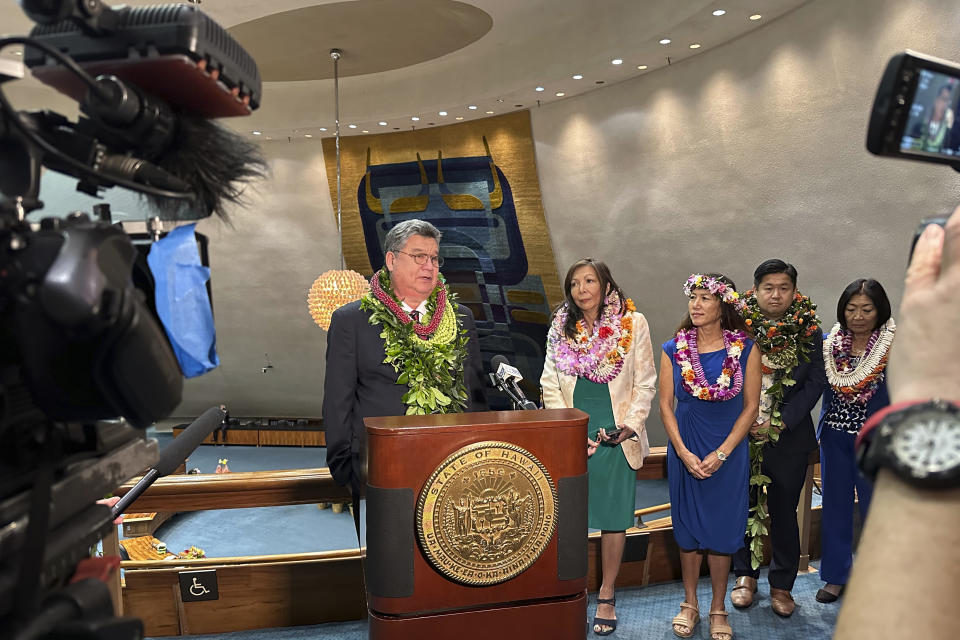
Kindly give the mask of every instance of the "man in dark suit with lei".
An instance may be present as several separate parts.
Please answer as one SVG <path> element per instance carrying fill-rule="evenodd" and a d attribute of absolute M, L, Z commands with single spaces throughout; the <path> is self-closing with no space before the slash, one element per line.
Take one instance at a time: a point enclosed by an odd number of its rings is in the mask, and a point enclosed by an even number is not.
<path fill-rule="evenodd" d="M 473 315 L 469 309 L 453 301 L 438 270 L 443 261 L 439 253 L 440 231 L 429 222 L 413 219 L 399 223 L 388 232 L 384 246 L 385 266 L 371 278 L 371 291 L 360 300 L 345 305 L 333 313 L 327 341 L 326 372 L 322 413 L 327 439 L 327 463 L 336 482 L 357 490 L 363 488 L 366 435 L 363 419 L 368 417 L 486 410 L 481 361 Z"/>
<path fill-rule="evenodd" d="M 792 615 L 795 605 L 791 592 L 799 568 L 800 542 L 796 511 L 805 478 L 809 453 L 818 447 L 811 412 L 819 400 L 826 385 L 822 348 L 822 334 L 816 314 L 816 306 L 796 290 L 797 272 L 794 265 L 776 259 L 764 261 L 754 272 L 755 290 L 744 297 L 744 315 L 762 355 L 763 377 L 759 417 L 751 432 L 755 444 L 751 444 L 751 459 L 755 459 L 755 452 L 762 455 L 762 474 L 770 478 L 766 496 L 769 516 L 772 554 L 768 577 L 770 586 L 771 609 L 783 618 Z M 735 607 L 744 608 L 751 606 L 757 587 L 758 570 L 751 566 L 751 545 L 756 556 L 760 553 L 760 537 L 747 535 L 744 547 L 734 555 L 733 565 L 737 580 L 730 598 Z M 758 496 L 756 488 L 752 486 L 751 507 L 756 507 Z M 751 522 L 761 514 L 751 511 Z"/>

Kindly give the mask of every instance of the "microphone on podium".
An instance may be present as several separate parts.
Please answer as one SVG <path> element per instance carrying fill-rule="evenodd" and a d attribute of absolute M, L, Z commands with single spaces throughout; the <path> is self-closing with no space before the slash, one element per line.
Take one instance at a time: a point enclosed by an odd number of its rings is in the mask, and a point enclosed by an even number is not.
<path fill-rule="evenodd" d="M 527 410 L 538 410 L 538 406 L 527 398 L 518 384 L 523 378 L 519 370 L 511 365 L 504 355 L 496 355 L 491 360 L 491 366 L 495 372 L 490 374 L 491 380 L 496 388 L 507 394 L 513 402 L 516 408 Z"/>
<path fill-rule="evenodd" d="M 148 487 L 160 477 L 166 476 L 176 470 L 207 436 L 211 434 L 222 422 L 226 412 L 217 407 L 211 407 L 186 428 L 160 455 L 155 467 L 151 468 L 112 508 L 112 517 L 115 518 L 122 514 Z"/>

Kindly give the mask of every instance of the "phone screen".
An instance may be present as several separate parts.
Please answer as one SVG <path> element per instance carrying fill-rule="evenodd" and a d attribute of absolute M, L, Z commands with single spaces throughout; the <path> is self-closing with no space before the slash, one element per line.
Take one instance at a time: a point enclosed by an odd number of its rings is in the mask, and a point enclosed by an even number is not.
<path fill-rule="evenodd" d="M 940 72 L 921 68 L 918 73 L 917 85 L 900 145 L 900 152 L 908 154 L 955 158 L 960 155 L 960 123 L 957 122 L 960 96 L 960 81 L 957 77 Z"/>

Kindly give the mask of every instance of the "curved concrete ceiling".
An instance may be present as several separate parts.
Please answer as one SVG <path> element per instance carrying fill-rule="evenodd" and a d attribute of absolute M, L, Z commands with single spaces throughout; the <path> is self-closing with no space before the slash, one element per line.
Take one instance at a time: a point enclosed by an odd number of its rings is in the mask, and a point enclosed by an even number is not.
<path fill-rule="evenodd" d="M 345 77 L 393 70 L 435 59 L 463 48 L 485 35 L 493 25 L 493 20 L 487 13 L 466 3 L 443 0 L 356 0 L 306 7 L 272 14 L 231 27 L 229 31 L 256 60 L 263 80 L 271 82 L 320 80 L 333 78 L 333 68 L 328 57 L 332 46 L 345 52 L 338 69 L 340 76 Z"/>
<path fill-rule="evenodd" d="M 226 121 L 230 125 L 249 134 L 255 129 L 276 140 L 308 135 L 318 138 L 332 133 L 334 123 L 333 84 L 329 49 L 342 48 L 341 72 L 341 121 L 344 135 L 438 125 L 531 107 L 570 97 L 650 73 L 670 73 L 670 66 L 697 55 L 710 55 L 710 50 L 760 27 L 810 0 L 569 0 L 355 0 L 351 2 L 319 2 L 315 0 L 202 0 L 200 8 L 228 29 L 259 58 L 266 79 L 262 107 L 250 117 Z M 24 32 L 32 26 L 14 2 L 0 4 L 0 20 L 7 32 Z M 50 107 L 50 93 L 28 83 L 12 83 L 11 95 L 23 84 L 21 108 Z M 156 4 L 156 0 L 128 0 L 131 5 Z M 493 23 L 483 26 L 486 15 Z"/>

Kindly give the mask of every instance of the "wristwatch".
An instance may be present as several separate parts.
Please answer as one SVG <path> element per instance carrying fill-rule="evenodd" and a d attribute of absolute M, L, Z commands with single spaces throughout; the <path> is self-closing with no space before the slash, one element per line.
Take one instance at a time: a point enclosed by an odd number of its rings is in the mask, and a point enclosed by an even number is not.
<path fill-rule="evenodd" d="M 721 462 L 725 462 L 727 458 L 727 454 L 722 451 L 718 449 L 714 452 L 717 457 Z"/>
<path fill-rule="evenodd" d="M 952 403 L 936 399 L 928 402 L 894 406 L 871 417 L 858 438 L 858 462 L 863 474 L 874 481 L 879 468 L 888 468 L 909 484 L 924 488 L 960 488 L 960 407 Z"/>

